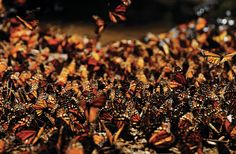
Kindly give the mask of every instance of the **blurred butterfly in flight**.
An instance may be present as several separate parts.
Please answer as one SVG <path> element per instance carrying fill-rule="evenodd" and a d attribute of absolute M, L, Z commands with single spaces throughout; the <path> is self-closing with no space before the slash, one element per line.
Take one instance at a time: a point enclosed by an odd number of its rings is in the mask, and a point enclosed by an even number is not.
<path fill-rule="evenodd" d="M 37 16 L 40 10 L 40 8 L 36 8 L 36 9 L 30 11 L 26 11 L 25 15 L 23 17 L 18 15 L 16 15 L 16 18 L 26 27 L 31 30 L 33 30 L 38 26 L 39 22 L 39 21 L 36 16 Z"/>

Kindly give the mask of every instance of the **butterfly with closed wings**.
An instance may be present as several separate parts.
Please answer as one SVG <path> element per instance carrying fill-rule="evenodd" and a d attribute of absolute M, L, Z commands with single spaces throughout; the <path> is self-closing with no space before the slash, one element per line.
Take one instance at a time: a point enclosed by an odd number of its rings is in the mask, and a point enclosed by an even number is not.
<path fill-rule="evenodd" d="M 39 22 L 38 18 L 40 10 L 40 8 L 36 8 L 32 10 L 27 10 L 25 14 L 22 16 L 16 15 L 16 18 L 27 28 L 32 31 L 38 27 Z"/>
<path fill-rule="evenodd" d="M 103 30 L 104 30 L 105 26 L 105 21 L 100 17 L 96 15 L 94 15 L 92 16 L 95 21 L 96 27 L 95 33 L 99 35 L 100 35 Z"/>

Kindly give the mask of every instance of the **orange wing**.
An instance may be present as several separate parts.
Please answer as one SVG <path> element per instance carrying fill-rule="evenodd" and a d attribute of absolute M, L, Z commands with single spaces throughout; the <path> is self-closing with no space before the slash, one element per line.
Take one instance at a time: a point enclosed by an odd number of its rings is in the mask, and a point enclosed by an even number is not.
<path fill-rule="evenodd" d="M 28 29 L 33 30 L 38 26 L 39 21 L 37 20 L 36 19 L 28 22 L 19 16 L 16 16 L 16 17 L 22 24 L 28 28 Z"/>
<path fill-rule="evenodd" d="M 210 63 L 217 65 L 221 62 L 221 56 L 212 52 L 206 50 L 200 49 L 202 54 L 206 59 L 207 62 Z"/>
<path fill-rule="evenodd" d="M 96 34 L 99 34 L 104 30 L 105 26 L 105 21 L 101 18 L 99 16 L 93 15 L 93 19 L 95 20 L 96 28 L 96 32 L 95 30 Z"/>
<path fill-rule="evenodd" d="M 220 63 L 224 63 L 226 61 L 231 61 L 231 60 L 236 54 L 236 52 L 235 52 L 228 54 L 224 56 L 222 60 L 221 59 Z"/>

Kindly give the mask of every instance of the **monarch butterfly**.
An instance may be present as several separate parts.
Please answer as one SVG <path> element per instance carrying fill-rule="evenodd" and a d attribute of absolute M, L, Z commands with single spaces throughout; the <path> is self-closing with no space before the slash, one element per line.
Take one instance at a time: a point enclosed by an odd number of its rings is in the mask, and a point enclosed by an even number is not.
<path fill-rule="evenodd" d="M 28 28 L 28 29 L 33 30 L 38 26 L 39 21 L 37 20 L 36 19 L 28 22 L 19 16 L 16 16 L 16 17 L 22 24 Z"/>
<path fill-rule="evenodd" d="M 66 151 L 67 154 L 84 154 L 84 150 L 83 145 L 79 142 L 75 142 L 77 141 L 72 140 Z"/>
<path fill-rule="evenodd" d="M 32 130 L 23 130 L 19 132 L 16 134 L 16 138 L 17 137 L 21 140 L 26 144 L 30 144 L 33 140 L 36 134 L 36 131 Z"/>
<path fill-rule="evenodd" d="M 40 94 L 40 96 L 38 98 L 37 102 L 33 105 L 32 104 L 33 109 L 35 109 L 38 116 L 41 116 L 43 112 L 44 109 L 48 107 L 48 106 L 45 99 L 46 95 L 45 97 L 44 93 Z"/>
<path fill-rule="evenodd" d="M 101 18 L 98 16 L 94 15 L 92 16 L 95 21 L 95 23 L 97 27 L 95 33 L 98 34 L 99 34 L 104 30 L 105 26 L 105 21 Z"/>
<path fill-rule="evenodd" d="M 26 11 L 25 15 L 22 17 L 21 17 L 17 15 L 16 17 L 22 24 L 28 28 L 28 29 L 33 30 L 38 26 L 39 22 L 38 18 L 37 20 L 38 14 L 40 12 L 40 8 L 36 8 L 36 9 Z"/>
<path fill-rule="evenodd" d="M 200 49 L 200 50 L 202 54 L 206 59 L 206 61 L 215 65 L 218 65 L 227 61 L 230 61 L 233 57 L 234 56 L 236 55 L 236 52 L 231 53 L 223 56 L 221 55 L 216 54 L 206 50 Z"/>
<path fill-rule="evenodd" d="M 114 23 L 116 23 L 119 21 L 117 20 L 125 21 L 126 19 L 125 15 L 124 15 L 126 11 L 127 7 L 127 6 L 120 4 L 122 5 L 118 5 L 115 9 L 114 11 L 109 11 L 109 16 L 110 20 Z"/>
<path fill-rule="evenodd" d="M 150 143 L 159 148 L 164 148 L 171 144 L 175 141 L 175 137 L 170 131 L 170 123 L 166 122 L 161 125 L 163 126 L 161 126 L 155 130 L 149 139 L 149 143 Z"/>
<path fill-rule="evenodd" d="M 104 123 L 104 121 L 99 121 L 101 125 L 104 129 L 106 133 L 106 135 L 108 139 L 108 140 L 110 143 L 111 144 L 112 144 L 117 141 L 117 140 L 119 137 L 121 133 L 124 128 L 125 124 L 123 122 L 120 128 L 118 129 L 116 133 L 112 134 L 110 130 L 108 129 Z"/>
<path fill-rule="evenodd" d="M 123 4 L 126 6 L 132 5 L 131 4 L 131 0 L 122 0 Z"/>

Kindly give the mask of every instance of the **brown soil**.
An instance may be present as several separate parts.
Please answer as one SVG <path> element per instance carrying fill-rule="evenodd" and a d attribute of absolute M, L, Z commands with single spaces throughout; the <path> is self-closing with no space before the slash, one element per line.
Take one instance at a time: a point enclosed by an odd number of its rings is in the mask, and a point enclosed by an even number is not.
<path fill-rule="evenodd" d="M 143 25 L 137 26 L 126 26 L 122 25 L 108 26 L 103 33 L 100 41 L 104 44 L 118 40 L 125 39 L 136 39 L 140 38 L 149 32 L 151 32 L 155 34 L 158 34 L 163 32 L 167 32 L 174 25 L 170 24 L 156 24 L 158 23 L 144 25 L 142 22 Z M 65 23 L 67 24 L 60 22 L 51 22 L 49 23 L 42 23 L 42 27 L 46 28 L 49 27 L 53 26 L 58 27 L 64 32 L 68 34 L 75 34 L 82 35 L 80 36 L 86 35 L 90 37 L 94 37 L 95 35 L 94 31 L 95 27 L 93 24 L 77 23 Z"/>

